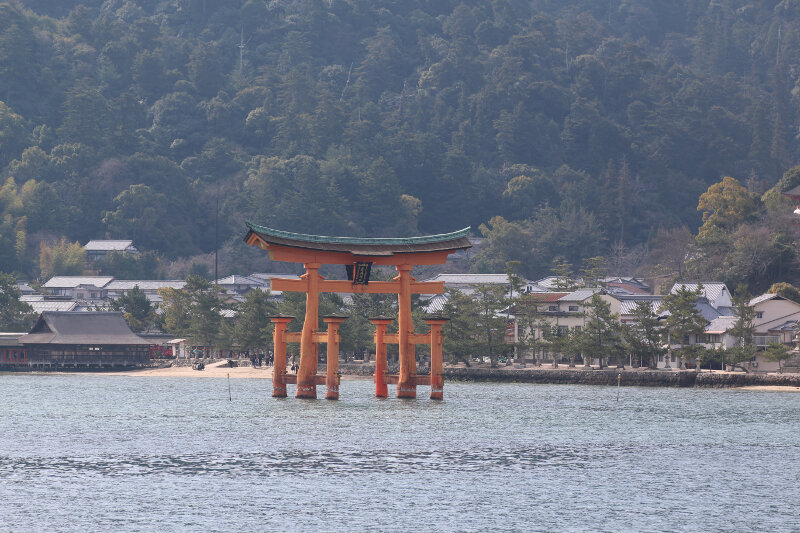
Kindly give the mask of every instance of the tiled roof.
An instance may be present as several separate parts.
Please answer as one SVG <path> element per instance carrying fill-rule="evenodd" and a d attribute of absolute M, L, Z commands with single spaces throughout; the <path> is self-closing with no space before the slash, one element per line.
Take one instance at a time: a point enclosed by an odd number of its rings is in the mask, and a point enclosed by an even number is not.
<path fill-rule="evenodd" d="M 661 300 L 659 296 L 654 298 L 639 298 L 641 299 L 628 298 L 620 299 L 621 304 L 620 309 L 620 315 L 631 315 L 634 313 L 638 303 L 642 301 L 649 302 L 651 305 L 654 312 L 657 313 L 661 305 Z"/>
<path fill-rule="evenodd" d="M 300 277 L 294 274 L 282 273 L 253 273 L 247 277 L 254 279 L 264 281 L 269 283 L 272 278 L 278 278 L 297 279 Z"/>
<path fill-rule="evenodd" d="M 464 249 L 471 247 L 468 237 L 471 228 L 467 227 L 451 233 L 401 238 L 369 238 L 328 236 L 292 233 L 247 222 L 248 232 L 243 241 L 251 245 L 259 245 L 268 247 L 272 245 L 312 250 L 349 253 L 358 256 L 392 256 L 396 254 L 434 252 Z"/>
<path fill-rule="evenodd" d="M 567 301 L 582 302 L 591 297 L 602 290 L 598 288 L 586 288 L 584 289 L 579 289 L 560 298 L 560 301 Z"/>
<path fill-rule="evenodd" d="M 768 301 L 774 299 L 784 299 L 777 294 L 767 293 L 763 294 L 755 297 L 750 300 L 749 305 L 754 306 L 761 302 Z"/>
<path fill-rule="evenodd" d="M 508 275 L 504 274 L 438 274 L 438 275 L 425 281 L 442 281 L 446 284 L 454 285 L 491 284 L 498 284 L 509 285 Z"/>
<path fill-rule="evenodd" d="M 797 329 L 798 324 L 798 320 L 791 320 L 787 321 L 780 325 L 775 327 L 771 327 L 768 331 L 792 331 Z"/>
<path fill-rule="evenodd" d="M 75 309 L 78 304 L 75 300 L 58 300 L 56 301 L 30 301 L 26 302 L 33 310 L 37 314 L 48 311 L 71 311 Z"/>
<path fill-rule="evenodd" d="M 730 294 L 725 284 L 720 282 L 676 282 L 670 291 L 670 294 L 674 294 L 682 287 L 684 287 L 691 291 L 696 291 L 698 287 L 701 283 L 703 287 L 702 294 L 711 301 L 716 301 L 721 296 L 724 291 Z"/>
<path fill-rule="evenodd" d="M 719 316 L 711 321 L 705 328 L 705 333 L 720 334 L 724 333 L 733 328 L 738 318 L 734 316 Z"/>
<path fill-rule="evenodd" d="M 110 276 L 98 276 L 94 277 L 80 276 L 53 276 L 42 286 L 46 288 L 75 288 L 81 285 L 93 285 L 99 288 L 103 288 L 112 281 L 114 278 Z"/>
<path fill-rule="evenodd" d="M 20 338 L 21 344 L 89 344 L 112 345 L 146 345 L 150 343 L 139 337 L 131 331 L 120 312 L 44 312 L 40 316 L 30 333 Z"/>
<path fill-rule="evenodd" d="M 427 314 L 439 313 L 441 312 L 448 299 L 447 294 L 440 294 L 434 296 L 426 301 L 421 306 Z"/>
<path fill-rule="evenodd" d="M 241 285 L 262 286 L 266 283 L 264 280 L 260 280 L 253 277 L 237 275 L 232 275 L 224 278 L 218 279 L 215 283 L 219 285 Z"/>
<path fill-rule="evenodd" d="M 132 290 L 135 286 L 144 291 L 156 291 L 162 288 L 167 288 L 180 289 L 184 287 L 186 283 L 184 280 L 114 280 L 108 284 L 105 288 L 111 291 L 123 291 Z"/>
<path fill-rule="evenodd" d="M 529 293 L 529 295 L 534 301 L 544 303 L 549 303 L 556 302 L 566 296 L 570 294 L 565 292 L 549 292 L 545 293 Z"/>
<path fill-rule="evenodd" d="M 124 251 L 133 244 L 133 240 L 91 240 L 83 247 L 87 251 Z"/>

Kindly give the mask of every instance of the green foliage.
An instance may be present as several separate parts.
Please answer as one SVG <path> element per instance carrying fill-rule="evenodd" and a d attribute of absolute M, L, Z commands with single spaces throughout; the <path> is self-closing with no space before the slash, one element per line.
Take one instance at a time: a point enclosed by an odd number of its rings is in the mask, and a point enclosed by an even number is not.
<path fill-rule="evenodd" d="M 19 301 L 21 294 L 19 289 L 16 285 L 16 281 L 11 275 L 0 273 L 0 331 L 10 331 L 19 332 L 29 330 L 35 317 L 31 308 L 27 303 Z"/>
<path fill-rule="evenodd" d="M 475 263 L 478 270 L 500 271 L 508 260 L 520 261 L 524 276 L 546 275 L 557 255 L 574 265 L 608 252 L 611 245 L 644 246 L 659 227 L 698 226 L 697 198 L 722 176 L 755 176 L 750 192 L 777 181 L 796 151 L 793 66 L 800 62 L 800 36 L 786 29 L 796 26 L 796 9 L 729 2 L 622 2 L 603 10 L 594 2 L 434 2 L 415 0 L 404 2 L 182 2 L 178 5 L 142 0 L 116 4 L 22 0 L 0 3 L 0 176 L 22 184 L 35 180 L 26 201 L 0 207 L 0 270 L 36 271 L 34 252 L 43 238 L 85 241 L 105 234 L 134 239 L 139 247 L 169 258 L 211 252 L 219 200 L 219 242 L 233 242 L 241 236 L 243 219 L 303 232 L 355 235 L 434 233 L 484 224 L 487 245 Z M 735 232 L 757 221 L 762 208 L 776 214 L 786 207 L 779 193 L 798 183 L 791 170 L 751 210 L 740 190 L 721 206 L 709 203 L 707 223 L 722 230 L 694 264 L 751 283 L 793 274 L 795 234 L 781 227 L 771 247 L 755 247 L 756 238 L 734 251 Z M 746 267 L 747 258 L 766 253 L 769 264 Z M 240 32 L 246 34 L 241 56 L 235 52 Z M 24 231 L 16 225 L 27 216 Z"/>
<path fill-rule="evenodd" d="M 767 292 L 773 294 L 778 294 L 778 295 L 793 301 L 800 304 L 800 289 L 788 283 L 782 282 L 780 283 L 775 283 L 769 288 Z"/>
<path fill-rule="evenodd" d="M 662 300 L 662 309 L 669 313 L 665 321 L 666 328 L 670 337 L 669 341 L 670 345 L 679 344 L 678 354 L 681 359 L 681 369 L 685 361 L 690 354 L 684 350 L 688 344 L 685 339 L 692 335 L 702 334 L 707 323 L 705 319 L 699 312 L 696 307 L 699 297 L 703 294 L 700 285 L 694 292 L 683 285 L 673 293 L 666 295 Z"/>
<path fill-rule="evenodd" d="M 770 343 L 761 354 L 768 360 L 778 362 L 779 366 L 779 372 L 783 373 L 783 362 L 793 357 L 797 353 L 792 351 L 790 347 L 780 343 Z"/>
<path fill-rule="evenodd" d="M 101 275 L 107 275 L 123 280 L 148 280 L 161 279 L 160 272 L 160 262 L 158 257 L 154 252 L 151 251 L 138 254 L 132 254 L 120 252 L 112 252 L 108 253 L 101 259 L 95 263 L 94 268 L 98 269 Z"/>
<path fill-rule="evenodd" d="M 48 278 L 57 275 L 81 275 L 85 269 L 86 259 L 86 252 L 79 242 L 69 243 L 63 238 L 60 243 L 51 246 L 45 243 L 41 243 L 40 248 L 40 270 L 43 278 Z"/>
<path fill-rule="evenodd" d="M 273 325 L 268 317 L 277 313 L 277 308 L 269 292 L 253 290 L 244 295 L 244 301 L 239 304 L 233 325 L 234 335 L 234 343 L 239 350 L 262 351 L 272 344 Z"/>
<path fill-rule="evenodd" d="M 603 368 L 608 357 L 613 356 L 619 357 L 623 353 L 621 339 L 621 329 L 618 315 L 612 313 L 610 306 L 599 294 L 594 294 L 586 307 L 586 322 L 581 336 L 582 352 L 589 360 L 598 359 L 601 368 Z"/>
<path fill-rule="evenodd" d="M 624 328 L 623 333 L 627 350 L 644 364 L 653 369 L 657 368 L 658 357 L 666 352 L 664 347 L 665 333 L 665 327 L 653 309 L 652 303 L 648 301 L 638 301 L 632 313 L 633 319 L 631 324 Z"/>
<path fill-rule="evenodd" d="M 140 332 L 145 330 L 151 324 L 155 321 L 155 310 L 144 292 L 136 285 L 129 291 L 123 295 L 111 301 L 109 307 L 114 310 L 122 311 L 129 327 L 135 332 Z"/>

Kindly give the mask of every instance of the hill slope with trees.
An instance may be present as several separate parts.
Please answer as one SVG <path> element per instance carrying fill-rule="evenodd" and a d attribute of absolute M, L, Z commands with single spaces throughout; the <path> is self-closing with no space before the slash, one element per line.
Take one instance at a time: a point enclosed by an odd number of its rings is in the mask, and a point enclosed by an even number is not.
<path fill-rule="evenodd" d="M 508 260 L 522 260 L 525 275 L 547 274 L 556 255 L 577 265 L 586 257 L 653 251 L 678 232 L 703 225 L 697 199 L 712 185 L 730 175 L 756 199 L 797 162 L 800 1 L 794 0 L 648 1 L 458 0 L 233 0 L 219 3 L 202 0 L 0 0 L 0 270 L 38 277 L 41 245 L 101 238 L 133 238 L 137 246 L 172 260 L 213 251 L 216 223 L 220 241 L 234 243 L 242 236 L 244 219 L 297 232 L 379 236 L 445 232 L 469 225 L 482 228 L 497 253 L 479 260 L 477 268 L 497 270 Z M 230 253 L 239 254 L 245 245 L 229 244 Z"/>

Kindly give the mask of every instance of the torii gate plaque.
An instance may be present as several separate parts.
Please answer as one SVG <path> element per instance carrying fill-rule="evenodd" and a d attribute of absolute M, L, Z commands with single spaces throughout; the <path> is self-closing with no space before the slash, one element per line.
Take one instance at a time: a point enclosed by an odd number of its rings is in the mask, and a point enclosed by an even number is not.
<path fill-rule="evenodd" d="M 285 342 L 300 342 L 300 365 L 296 379 L 296 398 L 317 398 L 316 384 L 328 383 L 327 399 L 338 399 L 338 382 L 335 391 L 331 389 L 330 363 L 327 376 L 317 376 L 318 343 L 328 342 L 330 356 L 338 357 L 338 327 L 341 317 L 326 317 L 328 333 L 318 331 L 319 293 L 324 292 L 351 293 L 390 293 L 398 295 L 398 334 L 385 334 L 386 320 L 384 316 L 372 321 L 377 325 L 376 339 L 383 343 L 398 343 L 400 371 L 396 378 L 385 374 L 385 346 L 378 345 L 376 350 L 383 351 L 383 369 L 376 360 L 376 395 L 386 397 L 385 383 L 397 383 L 397 398 L 416 398 L 416 384 L 431 382 L 431 398 L 441 398 L 441 329 L 445 319 L 433 317 L 427 321 L 431 328 L 430 335 L 415 335 L 411 314 L 411 293 L 440 294 L 444 291 L 444 282 L 417 282 L 409 273 L 415 265 L 444 264 L 451 253 L 471 247 L 468 238 L 469 228 L 446 234 L 406 238 L 368 238 L 332 237 L 291 233 L 247 223 L 249 230 L 243 241 L 266 250 L 272 260 L 302 263 L 307 271 L 298 279 L 272 278 L 271 287 L 277 291 L 306 292 L 306 308 L 302 332 L 299 336 L 286 332 L 286 325 L 293 317 L 275 317 L 275 360 L 272 396 L 286 396 L 285 384 L 296 377 L 285 375 Z M 417 376 L 414 344 L 431 343 L 431 377 Z M 327 280 L 318 273 L 321 264 L 341 264 L 347 266 L 349 280 Z M 368 281 L 371 265 L 396 266 L 399 275 L 390 281 Z M 278 360 L 282 352 L 283 362 Z M 330 350 L 335 346 L 335 354 Z"/>

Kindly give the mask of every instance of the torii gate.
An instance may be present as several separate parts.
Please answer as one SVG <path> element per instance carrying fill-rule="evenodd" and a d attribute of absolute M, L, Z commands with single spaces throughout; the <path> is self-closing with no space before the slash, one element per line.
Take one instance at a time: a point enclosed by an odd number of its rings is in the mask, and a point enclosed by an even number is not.
<path fill-rule="evenodd" d="M 376 326 L 376 397 L 387 397 L 386 383 L 397 383 L 396 395 L 400 398 L 416 398 L 416 385 L 431 383 L 431 398 L 442 399 L 442 377 L 441 328 L 447 321 L 442 317 L 429 317 L 430 334 L 415 334 L 411 313 L 411 294 L 441 294 L 444 290 L 444 282 L 418 282 L 409 274 L 415 265 L 444 264 L 449 254 L 471 247 L 468 238 L 470 227 L 451 233 L 407 238 L 370 238 L 332 237 L 292 233 L 247 223 L 249 230 L 243 241 L 268 251 L 271 260 L 302 263 L 307 271 L 298 279 L 273 278 L 270 285 L 275 291 L 306 292 L 306 308 L 302 333 L 286 332 L 286 326 L 294 317 L 281 316 L 271 317 L 275 324 L 274 345 L 273 396 L 286 397 L 286 384 L 296 380 L 296 398 L 316 398 L 316 385 L 325 383 L 327 387 L 326 399 L 338 399 L 338 326 L 345 318 L 340 316 L 322 317 L 328 325 L 327 333 L 318 331 L 319 293 L 324 292 L 351 293 L 389 293 L 398 295 L 398 334 L 385 333 L 391 318 L 377 317 L 371 320 Z M 417 376 L 414 344 L 431 344 L 431 376 Z M 300 366 L 296 376 L 285 374 L 286 358 L 286 343 L 300 341 Z M 318 273 L 322 264 L 341 264 L 347 267 L 349 280 L 327 280 Z M 400 374 L 392 376 L 386 374 L 386 343 L 398 343 Z M 399 275 L 390 281 L 369 281 L 371 265 L 394 265 Z M 318 343 L 328 343 L 328 376 L 317 376 Z"/>

